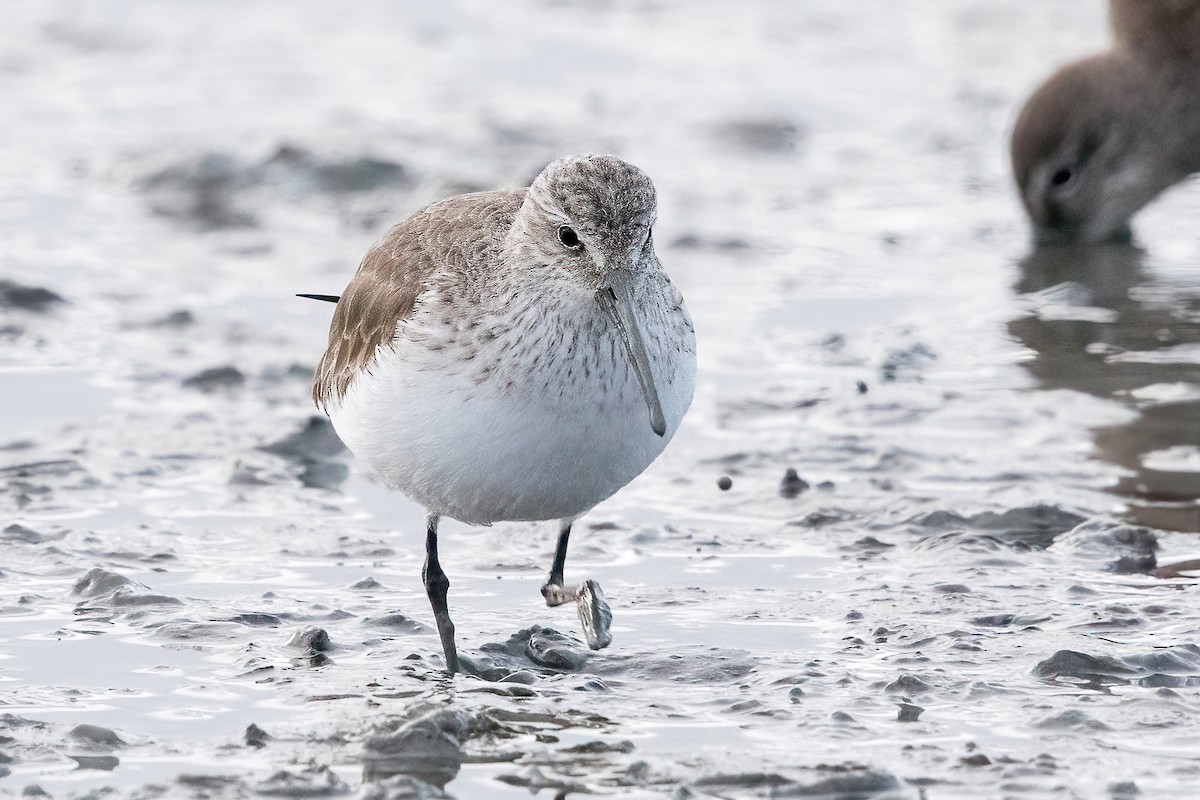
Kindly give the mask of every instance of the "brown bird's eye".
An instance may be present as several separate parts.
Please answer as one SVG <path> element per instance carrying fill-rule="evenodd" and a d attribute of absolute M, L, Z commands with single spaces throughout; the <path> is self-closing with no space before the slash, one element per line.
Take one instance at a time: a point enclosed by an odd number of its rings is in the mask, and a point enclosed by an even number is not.
<path fill-rule="evenodd" d="M 561 244 L 568 249 L 577 250 L 582 246 L 577 232 L 572 228 L 568 226 L 560 226 L 558 229 L 558 237 Z"/>
<path fill-rule="evenodd" d="M 1057 170 L 1051 178 L 1052 185 L 1057 186 L 1062 186 L 1069 182 L 1073 176 L 1072 170 L 1068 168 L 1064 167 Z"/>

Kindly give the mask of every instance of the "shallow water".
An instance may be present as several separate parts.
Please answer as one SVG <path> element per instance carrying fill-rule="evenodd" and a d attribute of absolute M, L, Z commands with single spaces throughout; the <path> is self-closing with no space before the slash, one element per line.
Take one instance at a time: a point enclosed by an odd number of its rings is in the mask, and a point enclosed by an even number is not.
<path fill-rule="evenodd" d="M 1022 99 L 1054 65 L 1104 44 L 1101 4 L 988 2 L 743 4 L 463 3 L 322 5 L 64 3 L 6 6 L 0 13 L 1 138 L 0 278 L 53 291 L 64 300 L 0 307 L 0 794 L 18 795 L 35 785 L 55 797 L 527 797 L 590 792 L 628 797 L 1177 797 L 1200 791 L 1195 571 L 1171 566 L 1199 557 L 1200 383 L 1200 193 L 1178 187 L 1137 218 L 1138 246 L 1032 253 L 1006 170 L 1004 139 Z M 613 647 L 590 654 L 571 611 L 545 609 L 538 591 L 553 550 L 553 525 L 445 526 L 442 546 L 461 647 L 494 677 L 446 680 L 420 579 L 421 510 L 366 477 L 313 420 L 307 389 L 331 310 L 293 292 L 339 292 L 382 227 L 429 200 L 468 189 L 521 184 L 559 153 L 614 150 L 646 169 L 659 187 L 658 251 L 690 303 L 701 347 L 697 400 L 675 442 L 649 472 L 580 521 L 567 578 L 598 578 L 615 612 Z M 787 497 L 780 482 L 791 467 L 810 487 Z"/>

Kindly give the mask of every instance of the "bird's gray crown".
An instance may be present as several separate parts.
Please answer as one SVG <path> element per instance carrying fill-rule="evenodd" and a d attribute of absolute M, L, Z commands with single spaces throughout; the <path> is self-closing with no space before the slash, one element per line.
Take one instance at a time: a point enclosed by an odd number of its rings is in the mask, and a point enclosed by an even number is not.
<path fill-rule="evenodd" d="M 648 226 L 653 223 L 656 206 L 656 193 L 650 178 L 637 167 L 611 155 L 587 155 L 560 158 L 543 169 L 530 188 L 531 198 L 546 212 L 554 216 L 560 216 L 584 232 L 603 235 L 627 226 Z"/>

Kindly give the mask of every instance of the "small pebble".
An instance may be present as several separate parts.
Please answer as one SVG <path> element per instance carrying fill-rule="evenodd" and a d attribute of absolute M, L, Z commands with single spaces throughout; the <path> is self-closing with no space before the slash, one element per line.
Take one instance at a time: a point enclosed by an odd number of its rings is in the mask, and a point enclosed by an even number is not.
<path fill-rule="evenodd" d="M 323 629 L 313 626 L 309 626 L 293 635 L 288 642 L 288 646 L 300 649 L 309 653 L 324 652 L 333 649 L 333 644 L 327 632 Z"/>
<path fill-rule="evenodd" d="M 731 478 L 727 476 L 722 476 L 718 479 L 717 484 L 718 488 L 722 491 L 728 491 L 732 487 L 733 483 Z"/>
<path fill-rule="evenodd" d="M 252 722 L 246 729 L 244 733 L 244 741 L 247 746 L 255 748 L 261 748 L 265 746 L 267 742 L 271 737 L 268 733 Z"/>
<path fill-rule="evenodd" d="M 800 477 L 794 468 L 788 468 L 781 482 L 779 490 L 781 496 L 789 499 L 794 498 L 810 488 L 809 484 Z"/>

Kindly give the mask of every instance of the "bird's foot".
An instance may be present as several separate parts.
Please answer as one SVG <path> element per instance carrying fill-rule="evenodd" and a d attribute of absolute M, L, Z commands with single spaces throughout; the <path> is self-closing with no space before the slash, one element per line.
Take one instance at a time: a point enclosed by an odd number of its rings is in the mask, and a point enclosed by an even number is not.
<path fill-rule="evenodd" d="M 595 580 L 590 579 L 582 583 L 576 591 L 579 618 L 589 646 L 592 650 L 600 650 L 609 645 L 613 639 L 610 630 L 612 619 L 612 612 L 604 597 L 601 587 Z"/>
<path fill-rule="evenodd" d="M 541 592 L 546 602 L 547 606 L 554 607 L 577 601 L 579 594 L 579 589 L 568 589 L 558 583 L 547 582 L 542 588 Z"/>

